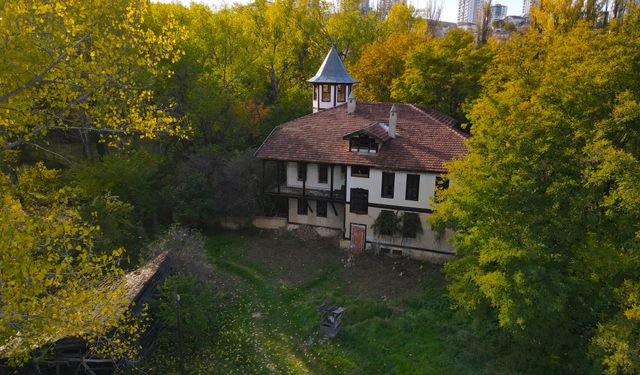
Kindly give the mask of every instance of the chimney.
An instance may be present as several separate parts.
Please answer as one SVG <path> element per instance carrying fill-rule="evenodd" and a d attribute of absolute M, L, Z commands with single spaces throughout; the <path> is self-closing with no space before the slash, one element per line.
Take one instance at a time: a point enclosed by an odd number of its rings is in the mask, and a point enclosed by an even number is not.
<path fill-rule="evenodd" d="M 395 104 L 393 104 L 390 111 L 389 124 L 388 129 L 388 133 L 391 138 L 395 138 L 396 136 L 397 115 L 397 109 Z"/>
<path fill-rule="evenodd" d="M 353 92 L 351 92 L 348 98 L 347 107 L 347 113 L 350 114 L 354 114 L 356 109 L 356 98 Z"/>

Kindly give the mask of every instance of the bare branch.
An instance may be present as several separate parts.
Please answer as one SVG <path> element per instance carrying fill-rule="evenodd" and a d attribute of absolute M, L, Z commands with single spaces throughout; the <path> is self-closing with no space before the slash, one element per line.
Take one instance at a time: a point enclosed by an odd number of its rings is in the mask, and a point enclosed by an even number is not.
<path fill-rule="evenodd" d="M 59 158 L 66 162 L 66 163 L 71 165 L 75 163 L 69 159 L 58 153 L 43 147 L 35 143 L 29 142 L 24 143 L 46 152 L 58 157 Z"/>

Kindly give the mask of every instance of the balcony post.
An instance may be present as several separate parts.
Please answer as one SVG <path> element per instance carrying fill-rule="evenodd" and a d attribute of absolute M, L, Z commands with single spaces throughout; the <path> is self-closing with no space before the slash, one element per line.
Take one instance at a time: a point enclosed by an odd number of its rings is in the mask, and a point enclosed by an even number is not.
<path fill-rule="evenodd" d="M 276 164 L 277 162 L 276 168 L 277 166 L 277 192 L 280 193 L 281 174 L 281 167 L 283 162 L 281 161 L 277 161 Z"/>
<path fill-rule="evenodd" d="M 334 166 L 332 163 L 330 166 L 330 171 L 331 175 L 330 180 L 330 199 L 333 199 L 333 195 L 334 179 Z"/>
<path fill-rule="evenodd" d="M 303 197 L 307 196 L 306 195 L 306 188 L 307 170 L 307 162 L 303 163 Z"/>
<path fill-rule="evenodd" d="M 264 159 L 262 159 L 262 182 L 261 187 L 262 193 L 265 193 L 265 187 L 266 183 L 265 176 L 265 168 L 266 160 Z"/>

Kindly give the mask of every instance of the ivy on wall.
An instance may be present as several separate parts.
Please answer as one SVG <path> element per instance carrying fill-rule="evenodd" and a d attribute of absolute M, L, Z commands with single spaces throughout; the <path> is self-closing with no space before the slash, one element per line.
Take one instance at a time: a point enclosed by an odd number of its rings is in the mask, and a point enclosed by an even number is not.
<path fill-rule="evenodd" d="M 402 238 L 415 238 L 418 234 L 423 233 L 423 229 L 419 214 L 412 212 L 405 212 L 401 213 L 388 210 L 382 210 L 372 225 L 373 230 L 376 235 L 385 236 L 393 236 L 396 234 L 402 234 Z"/>

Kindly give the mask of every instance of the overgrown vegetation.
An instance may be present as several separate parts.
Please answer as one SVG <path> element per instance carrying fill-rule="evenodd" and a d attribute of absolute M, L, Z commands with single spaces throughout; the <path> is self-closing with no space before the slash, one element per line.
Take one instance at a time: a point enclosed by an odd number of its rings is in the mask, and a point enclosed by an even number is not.
<path fill-rule="evenodd" d="M 514 369 L 499 353 L 501 343 L 489 331 L 474 330 L 468 317 L 451 310 L 443 281 L 435 266 L 418 271 L 426 274 L 424 290 L 417 295 L 387 299 L 374 298 L 356 294 L 345 285 L 343 279 L 350 271 L 344 269 L 336 257 L 315 264 L 324 271 L 297 284 L 285 283 L 271 270 L 278 269 L 278 259 L 268 260 L 269 264 L 246 257 L 243 249 L 253 246 L 265 251 L 278 251 L 266 248 L 257 234 L 220 233 L 209 238 L 206 246 L 216 270 L 216 287 L 198 282 L 192 277 L 173 277 L 164 287 L 159 303 L 161 319 L 168 329 L 163 330 L 148 364 L 151 373 L 177 373 L 178 361 L 176 354 L 176 320 L 173 288 L 181 295 L 181 308 L 187 372 L 197 374 L 217 372 L 232 373 L 313 373 L 332 374 L 355 373 L 415 373 L 446 374 L 513 373 Z M 318 335 L 319 314 L 318 308 L 324 301 L 347 307 L 341 334 L 334 340 L 328 342 Z M 284 237 L 279 246 L 304 246 L 298 241 Z M 396 272 L 386 275 L 368 273 L 370 277 L 396 278 L 401 277 Z M 295 250 L 305 255 L 312 253 L 301 249 Z"/>
<path fill-rule="evenodd" d="M 616 19 L 609 28 L 593 28 L 598 17 L 567 2 L 551 2 L 549 10 L 538 10 L 534 15 L 535 29 L 499 49 L 484 82 L 484 91 L 470 112 L 474 135 L 468 142 L 471 152 L 467 158 L 450 164 L 450 175 L 456 186 L 442 192 L 443 200 L 436 213 L 437 223 L 451 227 L 456 231 L 455 244 L 459 258 L 447 264 L 446 271 L 451 280 L 449 290 L 458 307 L 472 313 L 485 324 L 499 323 L 500 330 L 513 344 L 512 349 L 534 371 L 542 373 L 637 372 L 638 301 L 635 294 L 639 280 L 640 222 L 640 65 L 640 13 L 636 7 L 631 8 L 622 24 Z"/>
<path fill-rule="evenodd" d="M 27 359 L 40 338 L 80 334 L 89 327 L 100 333 L 113 323 L 91 317 L 82 304 L 99 299 L 106 314 L 124 301 L 121 292 L 103 296 L 96 285 L 116 279 L 143 260 L 145 245 L 176 222 L 209 231 L 227 215 L 252 215 L 270 204 L 256 198 L 260 178 L 250 154 L 276 125 L 311 111 L 307 78 L 312 76 L 333 43 L 357 80 L 357 100 L 405 101 L 440 110 L 468 124 L 470 156 L 451 165 L 452 189 L 438 192 L 437 225 L 456 229 L 457 259 L 446 266 L 455 307 L 472 315 L 481 341 L 468 340 L 467 319 L 451 311 L 441 289 L 414 300 L 384 304 L 334 290 L 330 296 L 364 317 L 362 327 L 346 327 L 340 346 L 317 345 L 300 355 L 301 341 L 287 338 L 283 332 L 310 332 L 321 285 L 336 285 L 330 272 L 305 289 L 280 289 L 252 264 L 214 252 L 216 266 L 245 279 L 256 289 L 230 301 L 186 274 L 169 282 L 187 293 L 195 293 L 193 304 L 211 298 L 221 305 L 218 330 L 255 326 L 260 335 L 239 350 L 250 353 L 255 342 L 282 342 L 271 347 L 277 358 L 267 365 L 321 372 L 410 372 L 418 367 L 450 373 L 468 372 L 493 355 L 487 373 L 505 367 L 517 373 L 638 372 L 638 301 L 639 145 L 640 19 L 638 8 L 626 2 L 551 0 L 532 10 L 532 25 L 501 41 L 455 29 L 440 39 L 410 7 L 396 3 L 386 18 L 358 12 L 357 1 L 343 2 L 339 13 L 327 1 L 260 1 L 214 11 L 201 5 L 160 4 L 122 0 L 32 2 L 17 0 L 0 4 L 1 73 L 0 80 L 0 346 L 15 364 Z M 293 312 L 308 320 L 285 324 L 232 316 L 249 305 L 282 314 Z M 386 216 L 378 233 L 402 233 L 401 226 L 418 228 L 415 218 Z M 277 371 L 282 367 L 259 367 L 271 354 L 253 352 L 244 371 Z M 227 366 L 240 366 L 236 359 L 214 351 L 203 354 Z M 460 351 L 454 351 L 448 341 L 461 334 Z M 430 354 L 419 358 L 404 356 L 403 351 Z M 207 340 L 219 340 L 213 331 L 202 330 Z M 446 358 L 465 358 L 460 369 Z M 194 314 L 200 316 L 211 307 L 201 305 Z M 4 347 L 19 332 L 23 339 Z M 166 320 L 170 308 L 158 306 Z M 465 329 L 443 332 L 459 323 Z M 384 347 L 382 335 L 393 345 Z M 504 366 L 510 360 L 520 366 Z"/>

